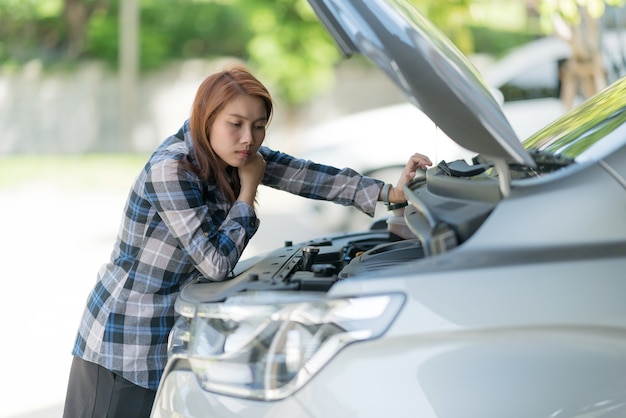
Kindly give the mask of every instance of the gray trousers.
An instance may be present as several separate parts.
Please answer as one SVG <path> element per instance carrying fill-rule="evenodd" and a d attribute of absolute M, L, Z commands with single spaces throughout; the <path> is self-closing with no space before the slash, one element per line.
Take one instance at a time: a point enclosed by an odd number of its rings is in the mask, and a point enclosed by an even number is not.
<path fill-rule="evenodd" d="M 64 409 L 63 418 L 149 418 L 156 392 L 136 385 L 118 375 L 99 365 L 74 357 L 71 368 Z"/>

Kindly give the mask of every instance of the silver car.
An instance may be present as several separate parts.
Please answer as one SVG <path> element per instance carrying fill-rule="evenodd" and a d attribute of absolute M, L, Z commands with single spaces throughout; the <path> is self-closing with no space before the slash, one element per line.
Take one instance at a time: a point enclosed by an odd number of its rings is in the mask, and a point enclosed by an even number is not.
<path fill-rule="evenodd" d="M 388 221 L 364 232 L 324 237 L 299 244 L 290 243 L 268 254 L 239 262 L 230 280 L 216 284 L 201 279 L 183 288 L 175 306 L 180 316 L 170 336 L 170 356 L 153 410 L 153 417 L 508 417 L 626 417 L 626 171 L 626 77 L 521 143 L 481 78 L 459 51 L 406 0 L 309 0 L 317 14 L 346 56 L 361 52 L 389 76 L 393 82 L 457 144 L 476 153 L 470 164 L 465 160 L 441 162 L 404 186 L 410 205 L 390 213 Z"/>

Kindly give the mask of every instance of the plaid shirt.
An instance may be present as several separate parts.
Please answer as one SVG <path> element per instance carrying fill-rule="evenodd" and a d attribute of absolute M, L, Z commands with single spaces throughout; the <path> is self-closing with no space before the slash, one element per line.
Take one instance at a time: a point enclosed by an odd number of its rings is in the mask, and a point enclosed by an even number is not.
<path fill-rule="evenodd" d="M 174 311 L 174 302 L 182 286 L 199 274 L 213 280 L 223 280 L 234 267 L 248 242 L 258 229 L 259 222 L 252 207 L 240 201 L 230 204 L 214 184 L 206 184 L 183 166 L 182 161 L 188 158 L 193 161 L 194 151 L 187 121 L 177 134 L 168 138 L 157 148 L 135 181 L 127 200 L 124 216 L 110 260 L 99 270 L 96 285 L 89 295 L 72 354 L 100 365 L 140 386 L 156 390 L 167 360 L 167 337 L 177 317 Z M 372 216 L 382 182 L 362 176 L 350 169 L 338 169 L 299 159 L 262 147 L 260 151 L 267 163 L 262 184 L 309 198 L 329 200 L 345 205 L 352 205 Z"/>

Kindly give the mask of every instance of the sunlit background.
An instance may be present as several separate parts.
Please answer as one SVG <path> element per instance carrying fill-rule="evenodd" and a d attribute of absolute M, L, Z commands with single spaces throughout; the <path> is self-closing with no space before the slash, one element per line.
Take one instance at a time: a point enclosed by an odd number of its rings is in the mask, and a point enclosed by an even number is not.
<path fill-rule="evenodd" d="M 305 0 L 0 0 L 0 251 L 4 300 L 0 307 L 4 392 L 0 417 L 60 417 L 74 338 L 86 296 L 94 283 L 97 269 L 109 257 L 129 186 L 154 147 L 178 129 L 187 116 L 198 84 L 209 74 L 237 62 L 248 66 L 270 89 L 278 105 L 266 142 L 271 147 L 298 155 L 316 139 L 307 134 L 319 124 L 359 112 L 405 102 L 403 95 L 363 58 L 343 59 Z M 575 49 L 581 47 L 568 35 L 583 29 L 586 40 L 598 40 L 590 48 L 598 47 L 605 31 L 625 33 L 624 0 L 466 0 L 444 1 L 413 1 L 481 70 L 519 46 L 549 35 L 558 35 Z M 262 188 L 259 197 L 260 230 L 243 257 L 265 252 L 290 240 L 296 242 L 332 232 L 334 223 L 311 222 L 309 202 Z M 360 145 L 374 149 L 385 146 L 384 138 Z M 614 64 L 626 69 L 626 56 L 620 56 Z M 420 150 L 399 150 L 403 160 L 407 154 Z"/>

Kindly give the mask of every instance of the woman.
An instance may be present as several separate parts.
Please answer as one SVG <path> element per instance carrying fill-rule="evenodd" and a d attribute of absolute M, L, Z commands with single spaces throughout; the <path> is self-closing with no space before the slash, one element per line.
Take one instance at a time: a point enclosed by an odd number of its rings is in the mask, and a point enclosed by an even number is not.
<path fill-rule="evenodd" d="M 313 199 L 324 199 L 356 207 L 372 216 L 377 201 L 382 199 L 383 183 L 360 175 L 351 169 L 338 169 L 295 158 L 262 146 L 267 126 L 272 116 L 272 99 L 265 87 L 245 69 L 236 68 L 211 75 L 199 86 L 190 117 L 177 134 L 167 139 L 157 148 L 136 180 L 127 200 L 124 217 L 110 261 L 100 269 L 97 282 L 88 299 L 73 351 L 74 358 L 69 380 L 64 417 L 148 417 L 167 358 L 166 350 L 168 334 L 175 321 L 174 302 L 182 286 L 200 273 L 209 280 L 225 280 L 260 224 L 254 209 L 257 187 L 262 184 Z M 427 157 L 415 153 L 410 159 L 397 186 L 384 188 L 384 194 L 392 204 L 406 201 L 401 186 L 413 177 L 416 169 L 432 165 Z"/>

